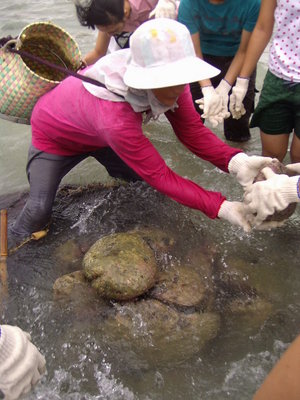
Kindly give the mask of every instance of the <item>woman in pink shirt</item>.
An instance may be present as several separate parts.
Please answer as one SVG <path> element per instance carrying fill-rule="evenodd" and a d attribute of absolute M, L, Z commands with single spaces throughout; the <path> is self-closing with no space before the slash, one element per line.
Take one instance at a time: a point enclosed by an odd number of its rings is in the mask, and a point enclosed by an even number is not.
<path fill-rule="evenodd" d="M 80 22 L 83 26 L 87 26 L 93 29 L 98 28 L 98 33 L 95 48 L 84 57 L 85 65 L 91 65 L 106 54 L 110 44 L 110 50 L 114 47 L 115 49 L 128 48 L 130 35 L 144 22 L 153 17 L 159 18 L 164 17 L 175 19 L 177 14 L 176 5 L 176 0 L 92 0 L 86 6 L 86 2 L 81 5 L 81 0 L 77 0 L 76 5 L 77 16 Z"/>
<path fill-rule="evenodd" d="M 130 49 L 117 51 L 102 58 L 86 71 L 85 75 L 102 83 L 101 87 L 70 77 L 39 99 L 33 111 L 31 119 L 32 139 L 27 167 L 30 189 L 29 199 L 14 225 L 12 232 L 23 237 L 41 229 L 48 223 L 57 189 L 62 178 L 75 166 L 85 158 L 93 156 L 105 167 L 111 176 L 131 180 L 142 179 L 157 190 L 184 205 L 201 211 L 211 218 L 219 217 L 240 226 L 246 231 L 250 230 L 244 203 L 227 201 L 220 192 L 208 191 L 188 179 L 181 177 L 169 168 L 159 153 L 143 133 L 142 124 L 151 118 L 155 118 L 164 113 L 171 124 L 177 137 L 190 151 L 224 171 L 233 174 L 242 186 L 251 184 L 259 169 L 272 159 L 258 156 L 248 156 L 240 150 L 228 146 L 204 126 L 199 115 L 195 110 L 189 88 L 188 83 L 214 76 L 220 71 L 196 57 L 189 32 L 185 26 L 171 19 L 154 19 L 141 25 L 131 36 Z"/>

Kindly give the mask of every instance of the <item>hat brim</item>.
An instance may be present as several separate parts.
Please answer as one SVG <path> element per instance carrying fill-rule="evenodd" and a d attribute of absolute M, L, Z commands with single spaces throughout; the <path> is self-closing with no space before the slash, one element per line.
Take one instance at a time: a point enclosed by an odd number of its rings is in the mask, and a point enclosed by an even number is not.
<path fill-rule="evenodd" d="M 151 67 L 146 68 L 129 64 L 124 75 L 124 81 L 127 86 L 137 89 L 153 89 L 174 86 L 185 84 L 211 78 L 219 74 L 220 70 L 216 68 L 197 57 L 191 56 L 174 62 L 159 66 Z"/>

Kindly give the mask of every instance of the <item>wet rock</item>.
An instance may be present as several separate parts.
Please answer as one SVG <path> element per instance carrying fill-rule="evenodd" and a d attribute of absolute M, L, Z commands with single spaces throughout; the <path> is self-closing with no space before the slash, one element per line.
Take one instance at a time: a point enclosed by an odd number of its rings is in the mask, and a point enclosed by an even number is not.
<path fill-rule="evenodd" d="M 72 239 L 70 239 L 58 247 L 54 255 L 58 262 L 62 264 L 72 265 L 76 264 L 82 259 L 83 255 L 83 253 L 79 245 L 76 240 Z"/>
<path fill-rule="evenodd" d="M 195 246 L 189 249 L 188 250 L 183 259 L 181 264 L 195 271 L 201 278 L 205 286 L 206 296 L 205 305 L 206 303 L 206 311 L 213 310 L 215 305 L 215 293 L 216 291 L 214 279 L 214 267 L 215 261 L 218 257 L 217 249 L 214 243 L 208 243 L 202 237 L 200 245 Z"/>
<path fill-rule="evenodd" d="M 263 298 L 259 296 L 243 296 L 245 297 L 240 296 L 239 298 L 234 299 L 230 301 L 225 309 L 225 318 L 227 322 L 227 325 L 234 325 L 238 326 L 240 331 L 244 333 L 251 334 L 258 330 L 266 321 L 270 317 L 274 311 L 272 304 L 268 300 Z"/>
<path fill-rule="evenodd" d="M 218 286 L 223 288 L 227 297 L 238 296 L 243 296 L 244 293 L 251 294 L 259 294 L 266 298 L 275 299 L 282 296 L 282 279 L 284 279 L 284 270 L 282 274 L 274 273 L 274 267 L 265 263 L 261 263 L 260 258 L 257 254 L 252 256 L 248 254 L 246 259 L 233 254 L 226 257 L 218 266 L 216 270 L 216 274 L 218 281 Z"/>
<path fill-rule="evenodd" d="M 189 267 L 181 266 L 174 267 L 158 274 L 158 281 L 151 292 L 152 297 L 164 302 L 180 306 L 189 307 L 191 306 L 204 308 L 208 301 L 209 292 L 206 285 L 205 278 L 200 276 L 196 271 Z"/>
<path fill-rule="evenodd" d="M 83 271 L 80 270 L 64 275 L 60 277 L 54 282 L 53 289 L 54 298 L 57 299 L 65 297 L 73 298 L 77 298 L 81 296 L 88 296 L 95 295 L 96 291 L 92 288 L 87 280 L 84 275 Z"/>
<path fill-rule="evenodd" d="M 117 311 L 114 318 L 110 317 L 105 324 L 105 332 L 110 335 L 115 340 L 125 341 L 130 344 L 132 351 L 139 354 L 151 365 L 167 365 L 181 362 L 190 358 L 203 350 L 210 340 L 217 336 L 220 326 L 220 316 L 215 313 L 200 313 L 196 312 L 191 314 L 180 312 L 156 300 L 147 299 L 129 303 L 116 307 Z"/>
<path fill-rule="evenodd" d="M 123 300 L 127 300 L 135 298 L 147 292 L 155 283 L 157 271 L 157 266 L 153 251 L 141 237 L 138 233 L 119 233 L 104 237 L 97 241 L 88 251 L 85 255 L 83 261 L 84 274 L 101 296 L 108 299 Z"/>
<path fill-rule="evenodd" d="M 173 238 L 171 234 L 160 229 L 151 227 L 152 228 L 140 228 L 136 230 L 133 230 L 132 233 L 135 233 L 141 236 L 153 250 L 154 251 L 158 253 L 161 252 L 166 252 L 171 250 L 175 243 L 175 239 Z"/>
<path fill-rule="evenodd" d="M 287 219 L 293 214 L 296 209 L 297 203 L 290 203 L 284 210 L 280 211 L 275 211 L 274 215 L 270 215 L 264 220 L 267 221 L 283 221 Z M 293 176 L 298 174 L 297 173 L 289 171 L 281 162 L 273 158 L 272 162 L 267 165 L 269 167 L 277 174 L 285 174 L 289 176 Z M 253 182 L 257 182 L 265 180 L 265 175 L 261 172 L 259 172 L 259 173 L 256 177 Z"/>

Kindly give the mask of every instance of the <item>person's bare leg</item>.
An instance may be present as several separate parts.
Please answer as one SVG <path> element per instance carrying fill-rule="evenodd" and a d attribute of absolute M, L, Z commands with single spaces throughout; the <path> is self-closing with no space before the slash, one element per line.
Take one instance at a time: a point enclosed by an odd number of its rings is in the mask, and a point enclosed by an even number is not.
<path fill-rule="evenodd" d="M 289 138 L 289 134 L 283 134 L 275 135 L 267 134 L 261 131 L 260 133 L 261 137 L 262 151 L 262 155 L 270 157 L 275 158 L 282 162 L 287 152 L 288 148 Z"/>
<path fill-rule="evenodd" d="M 294 134 L 291 145 L 290 150 L 290 154 L 291 162 L 294 163 L 299 163 L 300 161 L 300 139 Z"/>

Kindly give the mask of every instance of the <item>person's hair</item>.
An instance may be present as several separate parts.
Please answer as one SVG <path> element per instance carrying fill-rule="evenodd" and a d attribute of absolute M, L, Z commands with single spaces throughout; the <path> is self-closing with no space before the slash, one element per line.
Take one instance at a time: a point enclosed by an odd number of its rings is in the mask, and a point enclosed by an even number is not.
<path fill-rule="evenodd" d="M 77 16 L 79 21 L 81 25 L 94 29 L 96 25 L 100 25 L 105 26 L 117 23 L 122 21 L 124 17 L 124 0 L 75 0 L 75 4 Z"/>

